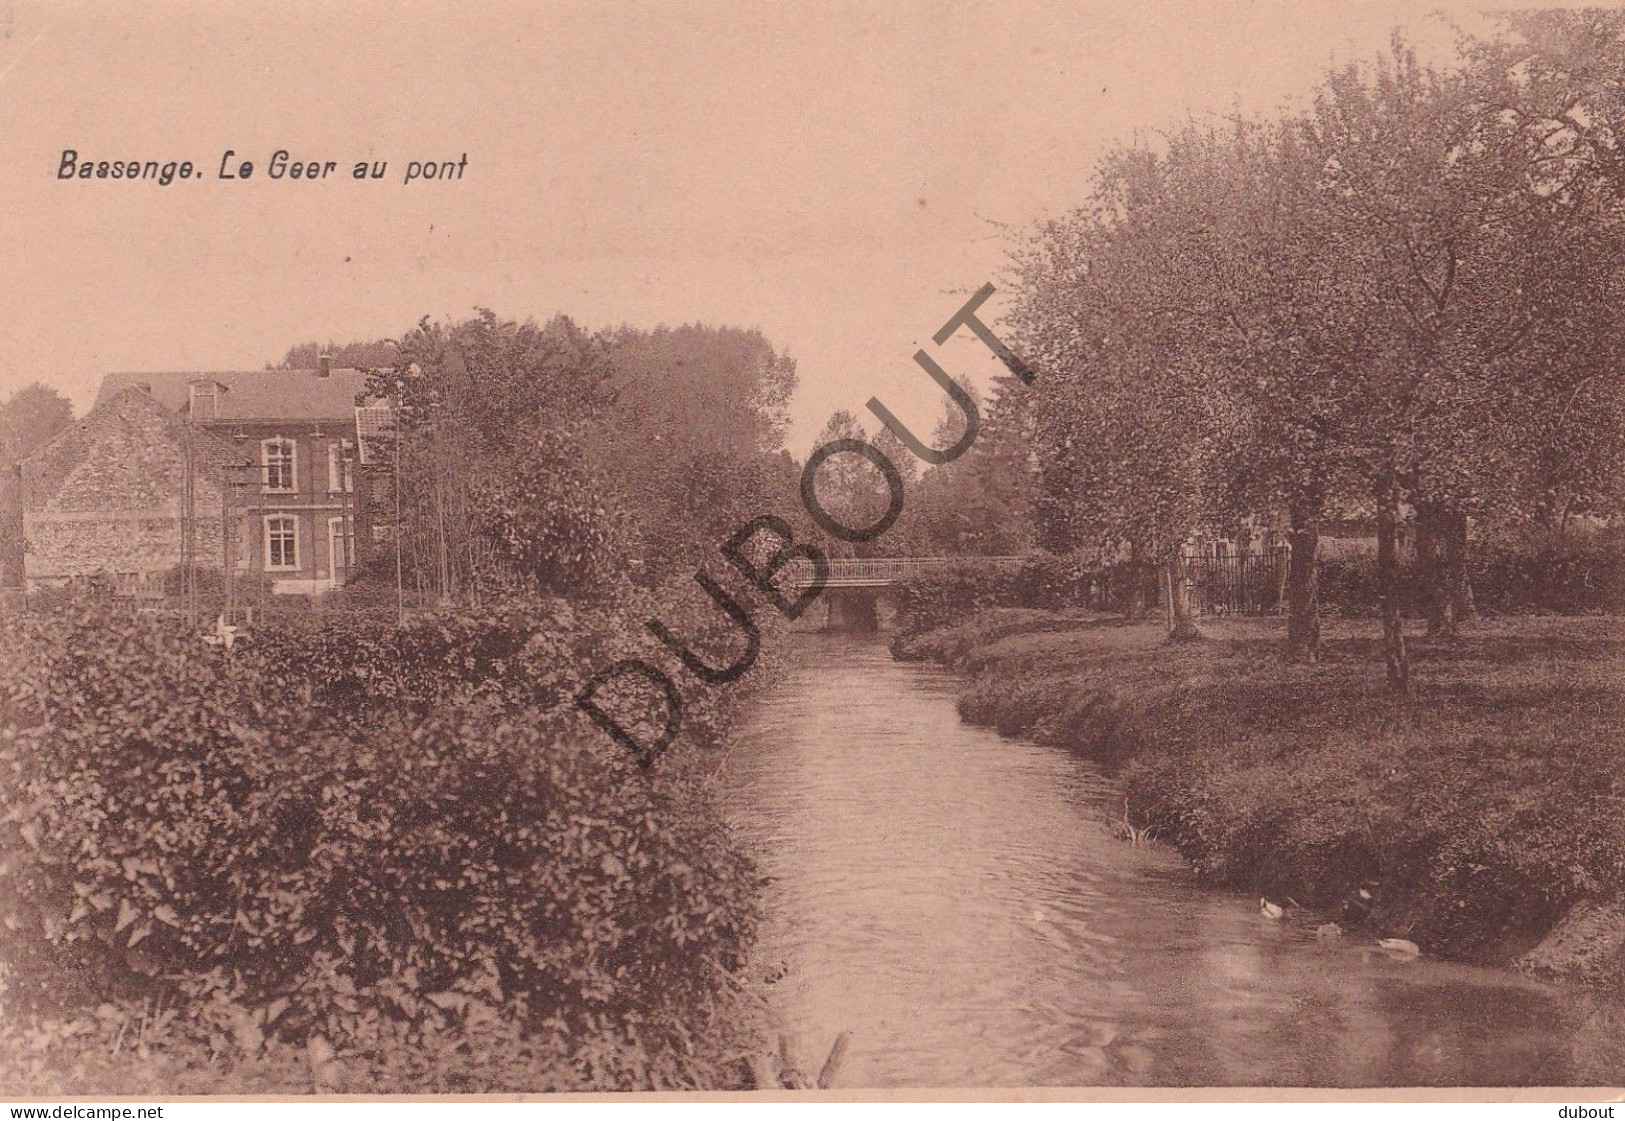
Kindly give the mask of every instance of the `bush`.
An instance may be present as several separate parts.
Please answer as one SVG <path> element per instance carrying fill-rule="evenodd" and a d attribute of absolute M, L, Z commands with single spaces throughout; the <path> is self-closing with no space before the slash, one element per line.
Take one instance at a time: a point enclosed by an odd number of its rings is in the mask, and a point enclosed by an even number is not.
<path fill-rule="evenodd" d="M 274 626 L 256 629 L 231 668 L 248 688 L 256 682 L 290 682 L 301 691 L 304 702 L 328 709 L 393 708 L 424 714 L 439 706 L 489 702 L 510 707 L 528 705 L 552 708 L 568 703 L 581 668 L 587 665 L 601 639 L 578 623 L 576 610 L 564 599 L 535 603 L 498 604 L 475 614 L 444 612 L 414 614 L 397 627 L 392 611 L 331 613 L 279 619 Z"/>
<path fill-rule="evenodd" d="M 1059 555 L 1043 553 L 1033 555 L 1022 564 L 1015 577 L 1019 601 L 1011 606 L 1057 609 L 1092 605 L 1095 599 L 1096 585 L 1099 575 L 1096 565 L 1086 563 L 1077 555 Z"/>
<path fill-rule="evenodd" d="M 1028 608 L 1063 608 L 1090 605 L 1097 597 L 1104 576 L 1076 556 L 1034 554 L 1018 566 L 981 564 L 973 560 L 910 581 L 900 586 L 901 630 L 905 637 L 947 626 L 991 609 L 1011 607 Z"/>
<path fill-rule="evenodd" d="M 1468 570 L 1475 606 L 1489 612 L 1541 611 L 1568 614 L 1625 610 L 1625 534 L 1615 531 L 1559 536 L 1546 531 L 1531 531 L 1473 539 L 1468 549 Z M 1373 556 L 1355 554 L 1324 558 L 1320 565 L 1320 600 L 1328 612 L 1348 617 L 1374 617 L 1381 611 Z M 1400 577 L 1403 614 L 1412 617 L 1424 615 L 1427 598 L 1420 571 L 1413 557 L 1402 558 Z"/>
<path fill-rule="evenodd" d="M 715 697 L 690 698 L 686 732 L 652 772 L 641 769 L 569 704 L 571 685 L 609 655 L 608 610 L 584 612 L 562 602 L 493 609 L 477 617 L 424 616 L 399 629 L 381 618 L 319 616 L 258 629 L 229 655 L 173 621 L 100 617 L 84 612 L 8 620 L 0 637 L 0 943 L 13 1007 L 67 1020 L 104 1001 L 152 1000 L 210 1028 L 209 1048 L 255 1054 L 268 1043 L 329 1042 L 351 1056 L 376 1055 L 406 1041 L 449 1047 L 494 1023 L 556 1056 L 587 1087 L 729 1083 L 721 1066 L 696 1074 L 694 1036 L 720 1017 L 727 972 L 737 968 L 754 932 L 756 877 L 698 778 L 700 754 L 724 720 Z"/>
<path fill-rule="evenodd" d="M 1323 558 L 1320 562 L 1318 572 L 1320 601 L 1324 612 L 1349 618 L 1378 616 L 1381 607 L 1375 558 L 1361 553 Z"/>
<path fill-rule="evenodd" d="M 916 633 L 940 627 L 987 609 L 1008 605 L 1015 595 L 1014 582 L 1007 571 L 993 566 L 981 566 L 968 562 L 917 577 L 899 586 L 899 616 L 903 623 L 901 631 Z"/>
<path fill-rule="evenodd" d="M 1538 610 L 1565 613 L 1593 611 L 1615 612 L 1625 608 L 1625 533 L 1613 531 L 1563 536 L 1539 532 L 1474 541 L 1469 554 L 1469 571 L 1477 606 L 1492 611 Z"/>
<path fill-rule="evenodd" d="M 273 580 L 267 573 L 233 573 L 232 596 L 238 606 L 266 604 L 273 598 Z M 225 578 L 220 569 L 198 566 L 193 569 L 193 583 L 198 599 L 204 610 L 213 611 L 221 609 L 227 600 Z M 165 596 L 177 599 L 185 593 L 185 569 L 177 565 L 161 573 L 158 580 Z"/>

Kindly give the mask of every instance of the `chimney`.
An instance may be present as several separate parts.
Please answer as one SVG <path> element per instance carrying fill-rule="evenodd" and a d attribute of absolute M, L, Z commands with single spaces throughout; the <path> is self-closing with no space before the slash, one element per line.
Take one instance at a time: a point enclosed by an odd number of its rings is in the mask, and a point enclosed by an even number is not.
<path fill-rule="evenodd" d="M 133 387 L 150 396 L 152 391 L 151 383 L 146 381 L 139 381 L 134 383 Z"/>
<path fill-rule="evenodd" d="M 325 378 L 329 377 L 331 373 L 331 356 L 327 354 L 321 354 L 319 360 L 318 377 Z"/>

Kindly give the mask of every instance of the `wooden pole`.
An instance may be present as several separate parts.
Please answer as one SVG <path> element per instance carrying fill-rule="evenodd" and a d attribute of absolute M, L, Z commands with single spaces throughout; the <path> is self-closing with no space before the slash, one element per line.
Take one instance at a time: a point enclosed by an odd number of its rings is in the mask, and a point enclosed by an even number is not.
<path fill-rule="evenodd" d="M 1169 566 L 1166 562 L 1162 567 L 1163 584 L 1165 595 L 1167 623 L 1169 634 L 1173 633 L 1175 629 L 1175 616 L 1171 578 Z"/>
<path fill-rule="evenodd" d="M 350 495 L 350 489 L 352 485 L 351 456 L 345 442 L 341 440 L 340 447 L 340 536 L 343 562 L 340 587 L 347 585 L 349 572 L 352 566 L 352 552 L 353 548 L 351 522 L 352 501 Z"/>
<path fill-rule="evenodd" d="M 181 529 L 182 594 L 188 623 L 196 623 L 193 568 L 195 563 L 195 536 L 194 473 L 190 430 L 182 429 L 184 460 Z"/>
<path fill-rule="evenodd" d="M 232 569 L 231 531 L 232 523 L 230 515 L 231 499 L 231 481 L 229 477 L 230 466 L 226 465 L 222 467 L 220 490 L 221 494 L 221 522 L 222 578 L 224 594 L 224 617 L 229 626 L 234 620 Z"/>
<path fill-rule="evenodd" d="M 178 503 L 178 565 L 180 576 L 180 586 L 179 590 L 183 613 L 186 600 L 187 527 L 186 512 L 186 490 L 189 473 L 189 448 L 184 428 L 181 433 L 183 445 L 183 468 L 181 482 L 181 492 Z"/>
<path fill-rule="evenodd" d="M 402 552 L 402 540 L 404 529 L 402 522 L 401 497 L 401 474 L 403 465 L 404 439 L 404 431 L 397 422 L 395 438 L 393 444 L 395 565 L 398 625 L 404 626 L 404 594 Z"/>
<path fill-rule="evenodd" d="M 443 603 L 450 600 L 452 592 L 452 578 L 447 543 L 445 507 L 449 465 L 446 461 L 444 446 L 437 433 L 435 443 L 434 465 L 435 471 L 435 501 L 437 568 L 440 586 L 440 598 Z"/>
<path fill-rule="evenodd" d="M 795 1064 L 794 1056 L 794 1047 L 787 1033 L 780 1033 L 779 1038 L 779 1061 L 780 1067 L 779 1078 L 783 1088 L 797 1090 L 809 1088 L 805 1077 Z"/>
<path fill-rule="evenodd" d="M 837 1037 L 827 1058 L 817 1078 L 816 1085 L 817 1089 L 828 1089 L 836 1076 L 843 1061 L 850 1041 L 850 1032 L 842 1031 Z"/>
<path fill-rule="evenodd" d="M 27 475 L 22 463 L 18 462 L 15 467 L 19 512 L 17 527 L 19 535 L 18 566 L 18 574 L 19 586 L 22 592 L 22 610 L 25 615 L 28 610 L 27 555 L 29 548 L 27 528 Z"/>

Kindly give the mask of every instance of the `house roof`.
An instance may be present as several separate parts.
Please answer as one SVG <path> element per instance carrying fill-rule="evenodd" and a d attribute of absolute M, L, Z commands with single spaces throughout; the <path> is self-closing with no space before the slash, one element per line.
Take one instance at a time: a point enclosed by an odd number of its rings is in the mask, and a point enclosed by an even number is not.
<path fill-rule="evenodd" d="M 351 422 L 358 394 L 364 390 L 367 374 L 357 369 L 336 368 L 325 378 L 316 369 L 275 369 L 225 372 L 209 371 L 140 373 L 112 373 L 105 375 L 96 400 L 97 405 L 126 390 L 147 385 L 154 400 L 180 415 L 189 415 L 192 383 L 210 380 L 223 388 L 218 394 L 215 419 L 239 421 L 258 420 L 321 420 Z"/>

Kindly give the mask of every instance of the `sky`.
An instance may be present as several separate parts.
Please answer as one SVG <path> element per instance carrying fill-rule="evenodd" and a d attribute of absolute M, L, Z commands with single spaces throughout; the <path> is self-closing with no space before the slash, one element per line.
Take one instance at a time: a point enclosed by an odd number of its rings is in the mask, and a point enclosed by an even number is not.
<path fill-rule="evenodd" d="M 0 397 L 36 379 L 61 390 L 83 411 L 107 371 L 258 369 L 297 342 L 399 337 L 422 317 L 465 317 L 481 306 L 517 319 L 565 313 L 587 327 L 695 322 L 757 327 L 799 363 L 790 447 L 802 456 L 833 409 L 858 412 L 872 394 L 924 434 L 943 399 L 911 357 L 922 346 L 983 385 L 997 366 L 968 334 L 938 352 L 929 337 L 984 282 L 1002 283 L 1007 251 L 1022 229 L 1080 204 L 1101 153 L 1197 118 L 1299 102 L 1327 66 L 1375 56 L 1397 24 L 1429 43 L 1448 37 L 1431 4 L 1147 0 L 1141 3 L 826 2 L 505 3 L 348 0 L 211 3 L 0 0 L 0 294 Z M 57 179 L 64 148 L 90 160 L 191 160 L 199 177 L 175 182 Z M 329 179 L 272 181 L 267 165 L 276 150 L 338 166 Z M 467 157 L 461 179 L 402 184 L 406 163 Z M 249 180 L 218 177 L 226 151 L 257 166 Z M 384 180 L 356 182 L 349 173 L 358 160 L 389 162 Z M 1471 11 L 1451 9 L 1452 20 L 1480 27 Z"/>

